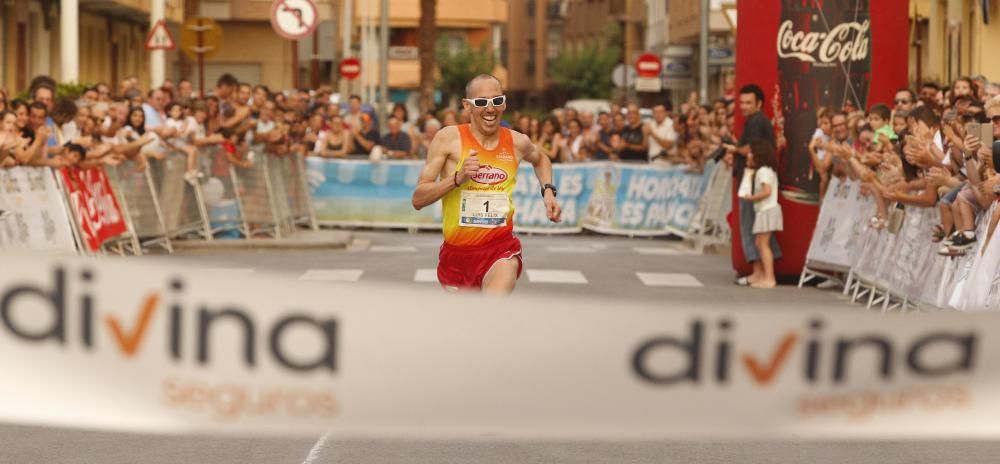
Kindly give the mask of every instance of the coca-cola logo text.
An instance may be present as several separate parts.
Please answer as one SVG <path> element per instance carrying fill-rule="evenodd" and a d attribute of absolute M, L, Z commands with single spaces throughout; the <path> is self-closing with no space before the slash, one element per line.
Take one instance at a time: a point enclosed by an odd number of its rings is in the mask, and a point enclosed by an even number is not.
<path fill-rule="evenodd" d="M 782 58 L 796 58 L 806 62 L 828 64 L 836 62 L 858 61 L 866 59 L 868 55 L 870 35 L 870 23 L 867 19 L 863 23 L 849 22 L 838 24 L 828 32 L 814 32 L 794 31 L 792 20 L 786 20 L 780 25 L 777 42 L 778 56 Z"/>

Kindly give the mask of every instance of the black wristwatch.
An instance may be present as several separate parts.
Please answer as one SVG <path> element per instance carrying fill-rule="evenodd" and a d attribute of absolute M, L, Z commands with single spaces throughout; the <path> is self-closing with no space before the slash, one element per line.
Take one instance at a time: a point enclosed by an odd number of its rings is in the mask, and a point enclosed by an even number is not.
<path fill-rule="evenodd" d="M 555 186 L 551 184 L 544 184 L 541 188 L 541 194 L 543 198 L 546 190 L 549 189 L 553 192 L 553 197 L 557 197 L 557 190 Z"/>

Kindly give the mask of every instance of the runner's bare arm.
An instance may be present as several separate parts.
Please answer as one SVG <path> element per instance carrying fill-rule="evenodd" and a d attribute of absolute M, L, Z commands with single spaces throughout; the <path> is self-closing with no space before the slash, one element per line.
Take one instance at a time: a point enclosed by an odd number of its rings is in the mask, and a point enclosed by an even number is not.
<path fill-rule="evenodd" d="M 550 184 L 554 184 L 552 165 L 548 157 L 542 154 L 526 135 L 512 131 L 515 146 L 520 158 L 532 164 L 540 185 Z M 555 196 L 551 190 L 547 189 L 544 192 L 544 202 L 546 206 L 548 219 L 553 222 L 559 222 L 561 217 L 561 208 L 558 203 Z"/>
<path fill-rule="evenodd" d="M 447 176 L 438 180 L 444 168 L 453 145 L 459 135 L 456 127 L 452 126 L 438 131 L 429 145 L 426 162 L 420 176 L 412 198 L 412 204 L 415 209 L 419 210 L 437 201 L 456 187 L 456 178 Z M 464 172 L 459 171 L 458 184 L 467 179 Z"/>

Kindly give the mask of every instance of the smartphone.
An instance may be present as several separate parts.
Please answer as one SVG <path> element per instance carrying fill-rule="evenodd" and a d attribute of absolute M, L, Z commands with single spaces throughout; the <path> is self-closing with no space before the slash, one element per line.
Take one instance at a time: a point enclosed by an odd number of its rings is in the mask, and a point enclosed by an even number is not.
<path fill-rule="evenodd" d="M 981 141 L 984 146 L 992 146 L 993 142 L 993 137 L 992 124 L 986 124 L 975 122 L 965 124 L 966 134 L 976 136 Z"/>

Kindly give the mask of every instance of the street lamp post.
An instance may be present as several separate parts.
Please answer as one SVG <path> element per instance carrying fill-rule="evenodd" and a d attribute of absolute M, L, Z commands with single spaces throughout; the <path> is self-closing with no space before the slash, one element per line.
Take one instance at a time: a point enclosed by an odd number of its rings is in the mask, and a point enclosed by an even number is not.
<path fill-rule="evenodd" d="M 379 51 L 380 63 L 379 94 L 379 107 L 377 111 L 382 130 L 387 129 L 387 108 L 389 100 L 388 91 L 388 51 L 389 43 L 388 0 L 381 0 L 381 7 L 380 42 Z"/>
<path fill-rule="evenodd" d="M 699 47 L 699 98 L 701 103 L 708 103 L 708 45 L 710 5 L 709 0 L 700 0 L 701 5 Z"/>

